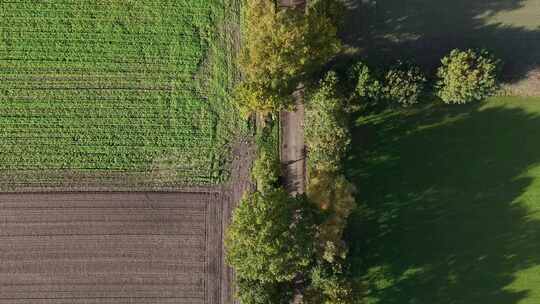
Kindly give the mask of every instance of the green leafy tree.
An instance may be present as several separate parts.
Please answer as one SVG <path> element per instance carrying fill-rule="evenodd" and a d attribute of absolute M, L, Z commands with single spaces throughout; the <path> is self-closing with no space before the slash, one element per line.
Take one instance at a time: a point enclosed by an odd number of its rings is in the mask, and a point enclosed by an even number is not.
<path fill-rule="evenodd" d="M 303 197 L 290 197 L 282 188 L 264 193 L 256 192 L 245 197 L 236 209 L 226 237 L 227 259 L 228 263 L 235 269 L 238 276 L 243 279 L 265 283 L 288 282 L 293 280 L 296 276 L 305 272 L 309 267 L 313 258 L 317 218 L 315 209 L 312 204 L 307 203 Z"/>
<path fill-rule="evenodd" d="M 437 70 L 438 81 L 436 86 L 437 90 L 437 94 L 446 104 L 462 104 L 474 101 L 479 101 L 495 93 L 498 87 L 497 80 L 497 74 L 499 63 L 492 55 L 485 51 L 476 52 L 472 50 L 461 51 L 456 49 L 441 60 L 442 66 Z"/>
<path fill-rule="evenodd" d="M 425 87 L 426 78 L 418 67 L 409 63 L 399 62 L 386 73 L 384 87 L 385 96 L 389 101 L 398 103 L 404 106 L 412 105 L 418 103 Z"/>
<path fill-rule="evenodd" d="M 350 143 L 350 135 L 347 126 L 348 123 L 345 109 L 346 105 L 345 99 L 340 97 L 337 92 L 338 78 L 334 72 L 330 72 L 325 77 L 315 92 L 308 97 L 306 108 L 305 125 L 305 130 L 306 142 L 308 149 L 308 158 L 310 166 L 315 167 L 321 167 L 338 169 Z"/>
<path fill-rule="evenodd" d="M 355 83 L 355 95 L 359 98 L 361 103 L 368 105 L 376 105 L 384 99 L 384 87 L 382 81 L 379 80 L 376 73 L 371 69 L 366 64 L 362 62 L 358 62 L 352 66 L 350 73 L 350 77 Z"/>
<path fill-rule="evenodd" d="M 339 95 L 338 78 L 334 72 L 329 72 L 308 100 L 306 111 L 306 121 L 305 125 L 306 143 L 308 147 L 308 165 L 309 182 L 307 188 L 307 195 L 309 200 L 316 205 L 319 210 L 323 211 L 325 218 L 319 227 L 318 244 L 319 255 L 327 256 L 329 261 L 338 256 L 345 258 L 346 252 L 346 247 L 342 240 L 343 231 L 346 225 L 347 218 L 355 207 L 354 187 L 342 174 L 342 163 L 350 142 L 350 136 L 348 128 L 348 116 L 345 110 L 346 100 Z M 330 246 L 333 250 L 333 254 L 329 255 L 326 251 Z"/>

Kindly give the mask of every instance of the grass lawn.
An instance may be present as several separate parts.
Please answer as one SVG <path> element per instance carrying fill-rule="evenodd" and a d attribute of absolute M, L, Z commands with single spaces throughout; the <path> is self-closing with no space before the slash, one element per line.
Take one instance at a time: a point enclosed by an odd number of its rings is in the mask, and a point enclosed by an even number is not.
<path fill-rule="evenodd" d="M 354 273 L 358 286 L 366 290 L 367 303 L 396 304 L 416 303 L 459 304 L 481 303 L 492 304 L 540 304 L 540 98 L 505 98 L 492 98 L 486 103 L 463 106 L 430 106 L 394 110 L 372 116 L 359 118 L 356 122 L 353 153 L 349 165 L 349 173 L 359 190 L 359 205 L 365 206 L 352 217 L 347 236 L 350 242 Z"/>
<path fill-rule="evenodd" d="M 212 184 L 221 181 L 227 176 L 226 163 L 229 158 L 229 145 L 242 124 L 228 96 L 238 75 L 234 65 L 235 39 L 239 24 L 239 8 L 237 0 L 166 0 L 148 1 L 130 0 L 40 1 L 21 0 L 0 3 L 0 164 L 0 183 L 47 183 L 47 172 L 64 172 L 101 175 L 113 172 L 144 176 L 148 182 L 173 184 L 178 183 Z M 40 171 L 40 181 L 34 176 Z"/>

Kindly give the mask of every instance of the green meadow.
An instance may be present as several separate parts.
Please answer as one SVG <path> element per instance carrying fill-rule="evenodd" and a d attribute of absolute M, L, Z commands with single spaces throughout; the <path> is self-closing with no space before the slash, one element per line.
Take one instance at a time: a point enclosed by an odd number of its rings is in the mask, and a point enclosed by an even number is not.
<path fill-rule="evenodd" d="M 470 303 L 509 304 L 532 304 L 540 301 L 540 98 L 497 97 L 482 103 L 460 106 L 429 105 L 406 109 L 395 109 L 362 117 L 356 120 L 354 150 L 348 166 L 349 174 L 359 189 L 358 201 L 361 207 L 350 220 L 348 233 L 355 283 L 368 303 L 394 304 L 413 303 L 463 304 Z"/>

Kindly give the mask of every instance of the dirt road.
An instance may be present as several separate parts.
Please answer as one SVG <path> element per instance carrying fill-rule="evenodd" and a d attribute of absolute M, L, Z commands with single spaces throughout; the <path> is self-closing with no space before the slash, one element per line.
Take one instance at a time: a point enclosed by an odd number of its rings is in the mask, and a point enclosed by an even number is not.
<path fill-rule="evenodd" d="M 299 92 L 296 97 L 297 101 L 296 106 L 296 110 L 292 112 L 283 111 L 280 116 L 281 124 L 281 161 L 285 182 L 286 190 L 293 195 L 298 194 L 302 194 L 305 192 L 306 174 L 306 152 L 304 140 L 304 112 L 303 97 Z"/>

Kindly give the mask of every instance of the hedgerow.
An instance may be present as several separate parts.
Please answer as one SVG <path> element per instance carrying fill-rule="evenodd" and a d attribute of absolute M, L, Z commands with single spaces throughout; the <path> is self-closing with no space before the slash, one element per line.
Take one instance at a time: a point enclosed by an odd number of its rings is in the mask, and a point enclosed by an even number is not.
<path fill-rule="evenodd" d="M 312 167 L 318 167 L 322 166 L 334 168 L 338 168 L 347 150 L 350 140 L 350 135 L 347 126 L 348 123 L 345 108 L 346 104 L 344 99 L 337 95 L 336 90 L 338 79 L 334 72 L 329 72 L 320 83 L 316 91 L 309 95 L 306 106 L 305 123 L 305 138 L 309 156 L 308 161 Z"/>
<path fill-rule="evenodd" d="M 251 173 L 256 184 L 258 191 L 265 192 L 278 187 L 279 179 L 281 175 L 279 148 L 279 141 L 278 137 L 279 133 L 278 129 L 279 125 L 272 119 L 268 119 L 266 124 L 257 136 L 256 140 L 257 150 L 257 156 L 254 162 Z"/>

